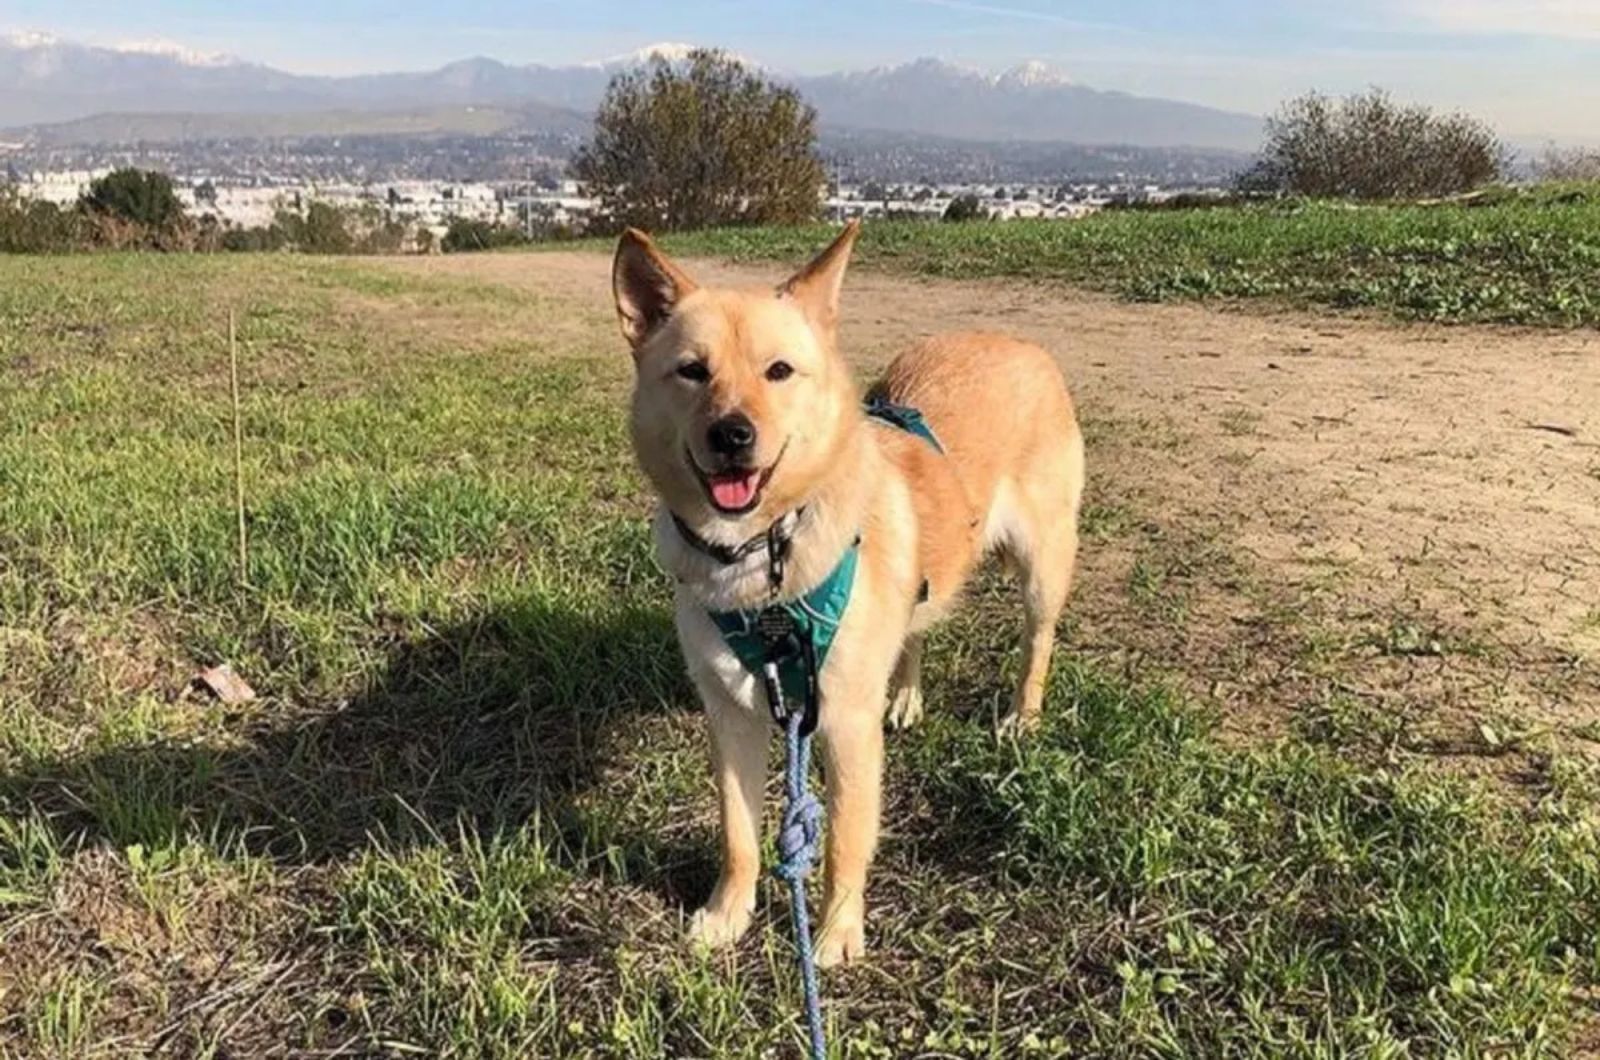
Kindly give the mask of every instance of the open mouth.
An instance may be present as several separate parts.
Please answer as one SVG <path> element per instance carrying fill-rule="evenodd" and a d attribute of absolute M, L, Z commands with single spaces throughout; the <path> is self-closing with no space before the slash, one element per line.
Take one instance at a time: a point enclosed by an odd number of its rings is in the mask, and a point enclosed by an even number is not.
<path fill-rule="evenodd" d="M 765 468 L 730 468 L 714 473 L 703 470 L 691 453 L 687 454 L 689 463 L 702 483 L 714 508 L 724 515 L 740 515 L 750 512 L 759 504 L 762 492 L 787 448 L 787 442 L 773 463 Z"/>

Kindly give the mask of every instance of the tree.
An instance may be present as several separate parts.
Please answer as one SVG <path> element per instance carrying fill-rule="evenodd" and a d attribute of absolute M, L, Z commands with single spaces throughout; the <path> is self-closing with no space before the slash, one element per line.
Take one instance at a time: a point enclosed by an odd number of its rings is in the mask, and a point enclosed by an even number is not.
<path fill-rule="evenodd" d="M 154 236 L 172 232 L 184 219 L 183 207 L 176 194 L 171 179 L 163 173 L 132 168 L 121 168 L 93 181 L 80 200 L 80 206 L 88 213 L 138 226 Z"/>
<path fill-rule="evenodd" d="M 1242 192 L 1288 192 L 1309 196 L 1374 200 L 1448 195 L 1468 191 L 1498 179 L 1507 167 L 1507 151 L 1487 125 L 1465 114 L 1437 114 L 1425 106 L 1398 104 L 1384 91 L 1376 88 L 1338 100 L 1314 92 L 1290 101 L 1268 120 L 1260 160 L 1237 180 Z"/>
<path fill-rule="evenodd" d="M 960 222 L 987 219 L 987 214 L 977 196 L 972 194 L 966 194 L 954 198 L 947 206 L 942 216 L 942 220 L 949 222 Z"/>
<path fill-rule="evenodd" d="M 679 63 L 656 55 L 648 65 L 614 76 L 597 111 L 594 138 L 576 153 L 572 169 L 589 194 L 599 199 L 602 226 L 674 230 L 733 224 L 798 223 L 816 216 L 826 175 L 816 151 L 816 114 L 793 89 L 775 84 L 719 50 L 694 49 Z"/>

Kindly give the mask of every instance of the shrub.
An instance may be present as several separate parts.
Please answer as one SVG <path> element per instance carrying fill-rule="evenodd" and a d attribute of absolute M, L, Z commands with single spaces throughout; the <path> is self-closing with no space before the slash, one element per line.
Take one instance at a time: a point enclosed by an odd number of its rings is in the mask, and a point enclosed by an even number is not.
<path fill-rule="evenodd" d="M 185 221 L 183 207 L 176 194 L 170 177 L 163 173 L 133 168 L 121 168 L 95 180 L 79 201 L 81 208 L 98 219 L 119 222 L 139 230 L 153 241 L 174 233 Z"/>
<path fill-rule="evenodd" d="M 284 230 L 276 224 L 269 226 L 261 226 L 245 228 L 231 228 L 224 231 L 221 236 L 221 246 L 223 250 L 234 252 L 252 252 L 275 251 L 284 248 L 286 237 Z"/>
<path fill-rule="evenodd" d="M 1535 175 L 1543 182 L 1589 182 L 1600 181 L 1600 150 L 1579 148 L 1559 148 L 1552 146 L 1534 164 Z"/>
<path fill-rule="evenodd" d="M 526 243 L 528 239 L 520 229 L 477 219 L 455 218 L 450 223 L 440 245 L 441 250 L 448 253 L 480 251 Z"/>
<path fill-rule="evenodd" d="M 13 190 L 0 188 L 0 253 L 40 253 L 63 252 L 84 248 L 89 240 L 89 232 L 82 215 L 75 211 L 62 209 L 47 201 L 24 198 Z"/>
<path fill-rule="evenodd" d="M 347 225 L 344 212 L 334 205 L 319 200 L 308 203 L 303 213 L 280 209 L 275 220 L 275 226 L 283 231 L 286 244 L 302 252 L 322 254 L 348 254 L 354 249 L 354 239 Z"/>
<path fill-rule="evenodd" d="M 976 195 L 966 194 L 954 198 L 946 208 L 941 219 L 948 222 L 960 222 L 987 219 L 987 214 Z"/>
<path fill-rule="evenodd" d="M 1338 100 L 1314 92 L 1290 101 L 1266 122 L 1266 138 L 1259 162 L 1239 178 L 1240 190 L 1252 192 L 1287 192 L 1306 196 L 1374 200 L 1442 196 L 1468 191 L 1499 179 L 1507 166 L 1507 151 L 1487 125 L 1465 114 L 1438 114 L 1423 106 L 1397 104 L 1384 90 L 1374 89 Z"/>
<path fill-rule="evenodd" d="M 390 219 L 376 205 L 342 206 L 313 199 L 301 210 L 280 208 L 270 229 L 235 230 L 224 236 L 224 246 L 238 250 L 282 249 L 315 254 L 391 254 L 405 252 L 410 241 L 411 227 L 402 221 Z"/>

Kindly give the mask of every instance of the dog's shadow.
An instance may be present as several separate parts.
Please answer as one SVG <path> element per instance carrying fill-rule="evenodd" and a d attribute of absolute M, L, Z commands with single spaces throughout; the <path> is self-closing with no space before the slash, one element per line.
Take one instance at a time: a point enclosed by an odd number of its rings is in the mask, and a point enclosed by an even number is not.
<path fill-rule="evenodd" d="M 649 716 L 690 709 L 693 703 L 666 613 L 655 608 L 612 608 L 601 618 L 530 598 L 390 646 L 386 661 L 358 695 L 318 713 L 266 708 L 223 746 L 165 736 L 30 763 L 0 774 L 0 809 L 48 819 L 59 835 L 76 841 L 156 848 L 194 835 L 290 866 L 333 863 L 377 842 L 393 848 L 449 841 L 464 829 L 480 835 L 520 826 L 536 815 L 561 829 L 577 797 L 597 780 L 615 736 Z M 670 892 L 697 887 L 710 868 L 691 864 L 689 881 L 658 880 Z M 657 862 L 682 860 L 682 852 L 661 851 Z"/>

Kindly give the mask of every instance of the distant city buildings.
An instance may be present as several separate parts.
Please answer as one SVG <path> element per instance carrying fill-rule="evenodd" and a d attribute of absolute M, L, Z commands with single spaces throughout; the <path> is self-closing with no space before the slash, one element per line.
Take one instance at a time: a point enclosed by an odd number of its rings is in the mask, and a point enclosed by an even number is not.
<path fill-rule="evenodd" d="M 311 201 L 371 210 L 388 220 L 399 221 L 442 236 L 457 218 L 547 232 L 554 227 L 581 233 L 599 206 L 571 179 L 466 181 L 427 179 L 375 181 L 284 179 L 265 173 L 250 175 L 202 171 L 173 173 L 180 197 L 190 215 L 214 217 L 226 227 L 245 229 L 271 225 L 280 210 L 302 212 Z M 1207 189 L 1162 187 L 1136 178 L 1056 183 L 910 183 L 887 186 L 877 182 L 832 185 L 823 202 L 828 219 L 941 219 L 958 199 L 976 203 L 975 216 L 1002 221 L 1015 219 L 1074 220 L 1111 205 L 1159 202 L 1179 192 Z M 74 203 L 110 166 L 8 174 L 18 194 L 64 206 Z"/>
<path fill-rule="evenodd" d="M 230 228 L 255 228 L 270 225 L 280 211 L 302 212 L 310 202 L 323 202 L 340 207 L 371 208 L 387 219 L 405 222 L 442 236 L 453 220 L 462 219 L 509 225 L 523 225 L 529 218 L 546 225 L 564 225 L 581 229 L 595 209 L 596 201 L 581 195 L 575 181 L 557 181 L 552 188 L 520 183 L 411 180 L 373 184 L 305 182 L 235 184 L 213 174 L 174 174 L 177 194 L 190 216 L 213 217 Z M 12 186 L 20 196 L 67 207 L 77 202 L 95 180 L 112 171 L 111 167 L 12 174 Z"/>
<path fill-rule="evenodd" d="M 877 184 L 839 185 L 825 200 L 825 214 L 834 221 L 855 218 L 941 219 L 955 202 L 962 199 L 975 199 L 978 217 L 993 220 L 1031 219 L 1074 220 L 1112 205 L 1159 202 L 1178 192 L 1139 182 L 1072 182 L 1053 184 L 980 184 L 958 183 L 885 187 Z"/>

